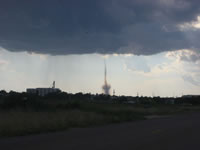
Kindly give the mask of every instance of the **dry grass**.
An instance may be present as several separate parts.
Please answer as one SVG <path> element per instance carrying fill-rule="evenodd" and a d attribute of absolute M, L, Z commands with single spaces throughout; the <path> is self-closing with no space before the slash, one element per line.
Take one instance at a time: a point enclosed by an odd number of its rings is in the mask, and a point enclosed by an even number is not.
<path fill-rule="evenodd" d="M 142 117 L 136 116 L 132 114 L 128 115 L 122 113 L 122 114 L 117 113 L 113 114 L 106 114 L 94 112 L 88 112 L 77 110 L 63 110 L 51 112 L 52 111 L 46 112 L 22 111 L 16 110 L 11 110 L 13 111 L 0 112 L 0 137 L 5 136 L 14 136 L 32 134 L 44 132 L 49 132 L 63 130 L 67 130 L 68 128 L 81 127 L 86 127 L 90 126 L 101 125 L 111 123 L 127 121 L 140 119 L 144 119 Z"/>
<path fill-rule="evenodd" d="M 82 112 L 78 110 L 71 110 L 73 111 L 69 111 L 47 112 L 29 112 L 17 111 L 1 112 L 0 115 L 0 136 L 4 136 L 21 135 L 36 133 L 53 131 L 64 130 L 65 130 L 71 127 L 83 127 L 91 125 L 99 124 L 105 122 L 106 118 L 99 114 L 92 112 Z"/>
<path fill-rule="evenodd" d="M 93 126 L 120 122 L 131 121 L 143 119 L 148 115 L 163 115 L 174 114 L 182 112 L 195 111 L 199 111 L 200 107 L 192 106 L 157 106 L 149 107 L 128 105 L 114 104 L 83 104 L 80 108 L 76 109 L 60 109 L 40 111 L 29 110 L 17 109 L 0 111 L 0 137 L 10 136 L 14 136 L 32 134 L 44 132 L 49 132 L 63 130 L 67 130 L 68 128 Z"/>

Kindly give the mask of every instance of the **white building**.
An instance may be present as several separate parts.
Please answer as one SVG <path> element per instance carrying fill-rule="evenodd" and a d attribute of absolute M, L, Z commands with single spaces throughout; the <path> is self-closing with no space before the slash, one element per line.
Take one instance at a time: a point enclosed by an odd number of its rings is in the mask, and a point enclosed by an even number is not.
<path fill-rule="evenodd" d="M 54 80 L 52 88 L 27 88 L 26 91 L 28 93 L 34 94 L 38 94 L 40 96 L 44 96 L 50 93 L 54 93 L 62 91 L 61 90 L 57 88 L 55 88 L 55 82 Z"/>

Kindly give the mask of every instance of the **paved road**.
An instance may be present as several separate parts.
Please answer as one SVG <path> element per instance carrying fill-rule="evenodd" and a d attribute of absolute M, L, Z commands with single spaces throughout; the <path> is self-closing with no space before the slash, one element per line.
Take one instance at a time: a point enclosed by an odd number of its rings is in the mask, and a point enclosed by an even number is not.
<path fill-rule="evenodd" d="M 72 129 L 66 132 L 54 133 L 40 135 L 21 137 L 9 138 L 0 140 L 0 150 L 200 150 L 200 113 L 191 113 L 182 115 L 164 118 L 141 121 L 130 123 L 126 123 L 114 125 L 110 125 L 101 127 L 78 129 Z"/>

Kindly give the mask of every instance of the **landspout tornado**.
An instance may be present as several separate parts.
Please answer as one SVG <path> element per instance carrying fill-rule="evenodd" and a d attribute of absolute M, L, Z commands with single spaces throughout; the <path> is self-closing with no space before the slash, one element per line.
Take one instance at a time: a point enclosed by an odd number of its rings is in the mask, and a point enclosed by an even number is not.
<path fill-rule="evenodd" d="M 102 87 L 103 93 L 106 95 L 110 95 L 110 91 L 111 87 L 107 82 L 107 71 L 106 62 L 104 61 L 105 72 L 104 73 L 104 85 Z"/>

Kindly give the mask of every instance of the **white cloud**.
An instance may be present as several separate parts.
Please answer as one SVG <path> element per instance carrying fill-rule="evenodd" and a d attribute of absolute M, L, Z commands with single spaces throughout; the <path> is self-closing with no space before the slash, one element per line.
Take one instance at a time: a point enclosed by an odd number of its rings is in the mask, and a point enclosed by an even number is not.
<path fill-rule="evenodd" d="M 182 79 L 186 83 L 190 83 L 191 85 L 198 86 L 200 85 L 200 54 L 194 51 L 188 50 L 180 50 L 176 51 L 168 52 L 163 56 L 158 56 L 163 58 L 163 60 L 164 61 L 158 62 L 152 65 L 152 61 L 156 61 L 154 57 L 149 55 L 148 60 L 144 61 L 139 61 L 139 63 L 133 61 L 137 61 L 136 59 L 132 59 L 133 63 L 125 63 L 124 65 L 124 69 L 136 75 L 142 76 L 148 78 L 152 80 L 153 79 L 172 80 L 176 78 Z M 148 66 L 148 72 L 146 67 L 144 66 Z M 167 58 L 167 60 L 164 59 L 165 58 Z M 138 57 L 140 56 L 135 56 Z"/>
<path fill-rule="evenodd" d="M 112 55 L 112 56 L 116 56 L 116 57 L 120 56 L 125 57 L 130 57 L 134 56 L 134 55 L 130 53 L 124 54 L 119 54 L 115 53 L 113 54 Z"/>
<path fill-rule="evenodd" d="M 168 52 L 165 56 L 175 62 L 176 66 L 175 66 L 177 71 L 179 71 L 179 73 L 184 81 L 188 82 L 196 86 L 200 86 L 200 77 L 199 79 L 200 71 L 200 53 L 194 51 L 188 50 L 178 50 L 180 51 Z"/>
<path fill-rule="evenodd" d="M 35 56 L 40 58 L 42 60 L 47 60 L 47 59 L 49 55 L 47 54 L 41 54 L 33 52 L 28 52 L 28 54 L 32 55 L 30 56 Z"/>
<path fill-rule="evenodd" d="M 193 76 L 189 74 L 186 74 L 182 76 L 184 80 L 185 81 L 189 82 L 194 85 L 199 86 L 200 86 L 200 80 L 198 80 Z"/>
<path fill-rule="evenodd" d="M 181 61 L 185 62 L 189 62 L 198 63 L 200 60 L 200 53 L 190 50 L 184 49 L 185 50 L 181 50 L 169 52 L 166 54 L 166 57 L 172 59 L 170 58 L 175 59 L 177 59 L 175 60 L 181 62 Z"/>
<path fill-rule="evenodd" d="M 197 17 L 196 21 L 188 22 L 181 24 L 178 25 L 178 28 L 182 31 L 189 30 L 193 30 L 200 29 L 200 16 L 197 16 Z"/>

